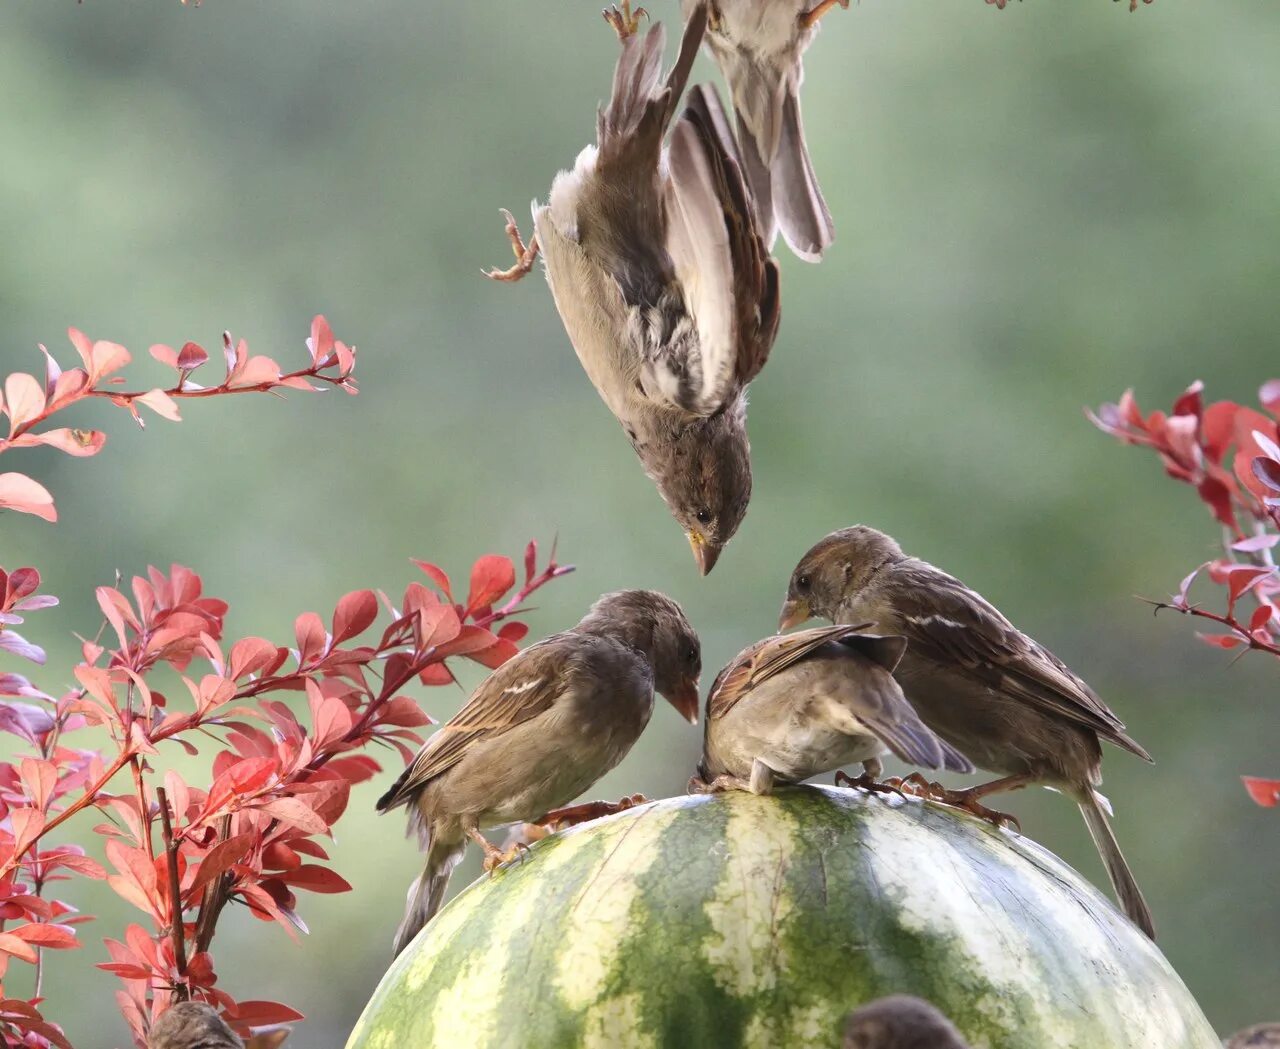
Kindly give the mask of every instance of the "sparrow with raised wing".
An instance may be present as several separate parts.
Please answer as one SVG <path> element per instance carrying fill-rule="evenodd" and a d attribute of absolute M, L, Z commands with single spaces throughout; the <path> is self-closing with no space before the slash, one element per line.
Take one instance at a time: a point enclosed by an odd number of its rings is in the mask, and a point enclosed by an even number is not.
<path fill-rule="evenodd" d="M 620 762 L 640 736 L 652 713 L 654 691 L 664 696 L 691 724 L 697 721 L 701 662 L 699 638 L 676 602 L 654 591 L 628 590 L 602 596 L 575 627 L 534 644 L 509 660 L 482 682 L 458 713 L 435 733 L 376 806 L 381 813 L 405 804 L 410 807 L 410 827 L 418 832 L 426 851 L 425 870 L 410 892 L 406 914 L 394 941 L 397 955 L 439 909 L 449 877 L 470 838 L 484 850 L 486 871 L 509 859 L 480 833 L 483 828 L 534 820 L 575 799 Z"/>
<path fill-rule="evenodd" d="M 951 1022 L 932 1004 L 919 998 L 906 995 L 892 995 L 869 1003 L 852 1012 L 847 1016 L 842 1049 L 970 1049 L 969 1044 Z"/>
<path fill-rule="evenodd" d="M 709 23 L 705 43 L 728 83 L 736 119 L 737 135 L 744 171 L 757 208 L 761 232 L 771 249 L 779 229 L 796 256 L 817 263 L 834 239 L 834 225 L 817 180 L 806 145 L 800 110 L 800 90 L 803 79 L 803 55 L 817 34 L 819 19 L 835 6 L 848 7 L 848 0 L 710 0 Z M 681 0 L 686 13 L 703 0 Z"/>
<path fill-rule="evenodd" d="M 509 271 L 489 271 L 490 278 L 511 280 L 527 274 L 540 250 L 557 309 L 585 372 L 623 428 L 643 466 L 689 540 L 701 573 L 708 573 L 746 514 L 751 490 L 751 468 L 746 423 L 746 387 L 765 365 L 779 321 L 778 273 L 758 230 L 727 117 L 713 88 L 696 87 L 666 146 L 663 142 L 706 28 L 706 10 L 696 5 L 689 15 L 675 66 L 664 80 L 660 75 L 665 31 L 657 24 L 643 38 L 634 31 L 634 20 L 621 16 L 614 22 L 622 41 L 610 101 L 598 115 L 597 142 L 581 151 L 572 169 L 556 175 L 547 205 L 534 205 L 534 234 L 526 246 L 508 213 L 508 231 L 519 261 Z"/>
<path fill-rule="evenodd" d="M 1123 723 L 1084 681 L 1042 645 L 1021 631 L 981 595 L 931 564 L 905 554 L 890 536 L 861 524 L 828 535 L 806 553 L 792 573 L 779 624 L 784 630 L 815 615 L 842 623 L 872 623 L 877 631 L 905 635 L 909 646 L 894 674 L 925 724 L 982 768 L 1003 774 L 1001 779 L 962 791 L 932 790 L 935 796 L 997 822 L 1004 816 L 980 804 L 988 794 L 1039 784 L 1057 789 L 1077 802 L 1124 911 L 1149 936 L 1154 937 L 1153 919 L 1106 818 L 1109 804 L 1096 789 L 1101 782 L 1102 739 L 1150 761 L 1148 753 L 1125 732 Z"/>
<path fill-rule="evenodd" d="M 974 768 L 966 758 L 927 729 L 910 705 L 892 674 L 907 646 L 901 636 L 878 636 L 864 632 L 869 624 L 818 628 L 766 638 L 745 649 L 717 677 L 707 698 L 703 756 L 698 771 L 702 789 L 747 789 L 757 794 L 769 794 L 775 781 L 794 783 L 855 763 L 863 763 L 864 775 L 849 783 L 880 791 L 881 755 L 890 751 L 906 762 L 923 768 L 971 772 Z"/>

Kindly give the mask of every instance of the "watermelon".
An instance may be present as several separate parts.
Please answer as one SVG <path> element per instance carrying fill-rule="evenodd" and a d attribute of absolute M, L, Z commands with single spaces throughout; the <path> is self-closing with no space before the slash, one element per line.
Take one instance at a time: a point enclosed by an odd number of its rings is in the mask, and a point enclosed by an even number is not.
<path fill-rule="evenodd" d="M 830 1049 L 840 1043 L 841 1020 L 851 1008 L 891 992 L 911 993 L 932 1001 L 950 1017 L 977 1049 L 1216 1049 L 1221 1045 L 1195 1002 L 1157 947 L 1076 872 L 1030 840 L 929 802 L 835 788 L 799 787 L 764 797 L 735 793 L 662 800 L 562 832 L 536 844 L 527 857 L 468 887 L 428 925 L 385 974 L 347 1043 L 349 1049 L 552 1049 L 558 1047 L 661 1049 Z"/>

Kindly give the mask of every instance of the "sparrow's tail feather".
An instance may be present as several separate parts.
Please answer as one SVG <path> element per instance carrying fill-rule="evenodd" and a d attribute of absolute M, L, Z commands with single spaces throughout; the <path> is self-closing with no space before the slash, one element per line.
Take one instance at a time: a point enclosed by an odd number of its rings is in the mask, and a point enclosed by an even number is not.
<path fill-rule="evenodd" d="M 793 90 L 787 92 L 782 104 L 781 128 L 777 151 L 772 162 L 772 207 L 782 234 L 794 253 L 804 261 L 819 262 L 825 250 L 834 241 L 834 223 L 818 184 L 804 138 L 798 95 Z"/>
<path fill-rule="evenodd" d="M 660 23 L 653 26 L 642 39 L 637 32 L 624 38 L 614 73 L 609 104 L 598 113 L 597 130 L 599 164 L 606 166 L 622 160 L 649 168 L 656 163 L 666 128 L 682 94 L 706 28 L 706 6 L 699 5 L 684 28 L 679 57 L 664 82 L 661 78 L 662 59 L 665 43 L 665 29 Z M 647 165 L 640 159 L 648 157 Z"/>
<path fill-rule="evenodd" d="M 738 142 L 742 145 L 739 151 L 742 169 L 754 203 L 760 233 L 767 248 L 771 251 L 778 235 L 778 227 L 773 205 L 772 175 L 769 165 L 762 159 L 757 141 L 743 120 L 739 110 L 736 121 Z"/>
<path fill-rule="evenodd" d="M 961 752 L 946 741 L 939 737 L 942 753 L 942 762 L 941 767 L 946 770 L 963 774 L 970 774 L 976 771 L 974 764 Z"/>
<path fill-rule="evenodd" d="M 433 842 L 428 849 L 423 872 L 410 888 L 407 898 L 405 915 L 396 932 L 393 944 L 393 957 L 398 956 L 440 909 L 451 874 L 464 852 L 461 844 Z"/>
<path fill-rule="evenodd" d="M 934 769 L 944 768 L 951 771 L 972 772 L 975 767 L 960 753 L 940 738 L 910 711 L 898 710 L 896 718 L 867 719 L 870 726 L 883 743 L 901 760 L 921 768 Z"/>
<path fill-rule="evenodd" d="M 1155 940 L 1155 929 L 1152 915 L 1137 883 L 1124 857 L 1096 792 L 1086 786 L 1073 794 L 1078 804 L 1087 826 L 1106 868 L 1116 896 L 1128 917 L 1151 939 Z"/>

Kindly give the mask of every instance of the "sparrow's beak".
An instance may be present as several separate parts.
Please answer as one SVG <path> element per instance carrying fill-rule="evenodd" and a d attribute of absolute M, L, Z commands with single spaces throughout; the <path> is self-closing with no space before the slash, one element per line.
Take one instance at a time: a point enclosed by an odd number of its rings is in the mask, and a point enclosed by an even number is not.
<path fill-rule="evenodd" d="M 700 701 L 698 683 L 697 679 L 683 681 L 675 692 L 666 697 L 673 707 L 691 724 L 697 724 Z"/>
<path fill-rule="evenodd" d="M 687 535 L 695 560 L 702 576 L 708 575 L 716 563 L 723 548 L 707 541 L 705 537 L 698 533 L 690 531 Z"/>
<path fill-rule="evenodd" d="M 780 614 L 778 627 L 780 634 L 802 623 L 811 618 L 811 614 L 808 602 L 803 599 L 798 598 L 785 601 Z"/>

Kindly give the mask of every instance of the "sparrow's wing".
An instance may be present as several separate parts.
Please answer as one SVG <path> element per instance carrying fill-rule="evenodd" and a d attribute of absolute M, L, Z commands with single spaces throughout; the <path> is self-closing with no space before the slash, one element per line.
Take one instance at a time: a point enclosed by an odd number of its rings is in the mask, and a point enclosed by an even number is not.
<path fill-rule="evenodd" d="M 1150 761 L 1150 755 L 1124 732 L 1124 724 L 1083 680 L 1047 649 L 1015 627 L 999 610 L 958 580 L 924 562 L 910 559 L 895 564 L 886 575 L 902 633 L 908 637 L 912 651 L 943 664 L 957 667 L 989 687 L 1051 711 L 1098 732 L 1101 737 Z"/>
<path fill-rule="evenodd" d="M 707 699 L 707 716 L 709 720 L 723 716 L 747 693 L 774 675 L 794 664 L 830 641 L 840 640 L 868 628 L 870 624 L 821 627 L 766 638 L 748 647 L 717 676 Z"/>
<path fill-rule="evenodd" d="M 765 364 L 777 331 L 780 304 L 777 268 L 761 237 L 754 206 L 742 174 L 728 120 L 715 89 L 701 84 L 689 92 L 689 105 L 674 128 L 668 152 L 667 246 L 688 314 L 687 321 L 662 340 L 641 378 L 647 390 L 656 390 L 676 406 L 701 416 L 720 410 L 734 392 L 752 380 Z"/>
<path fill-rule="evenodd" d="M 430 780 L 449 769 L 459 761 L 470 744 L 479 738 L 497 736 L 546 712 L 562 696 L 577 686 L 583 670 L 583 661 L 576 655 L 573 635 L 561 634 L 552 636 L 524 650 L 497 669 L 480 684 L 457 714 L 430 738 L 393 786 L 377 803 L 377 810 L 384 811 L 409 801 Z"/>

